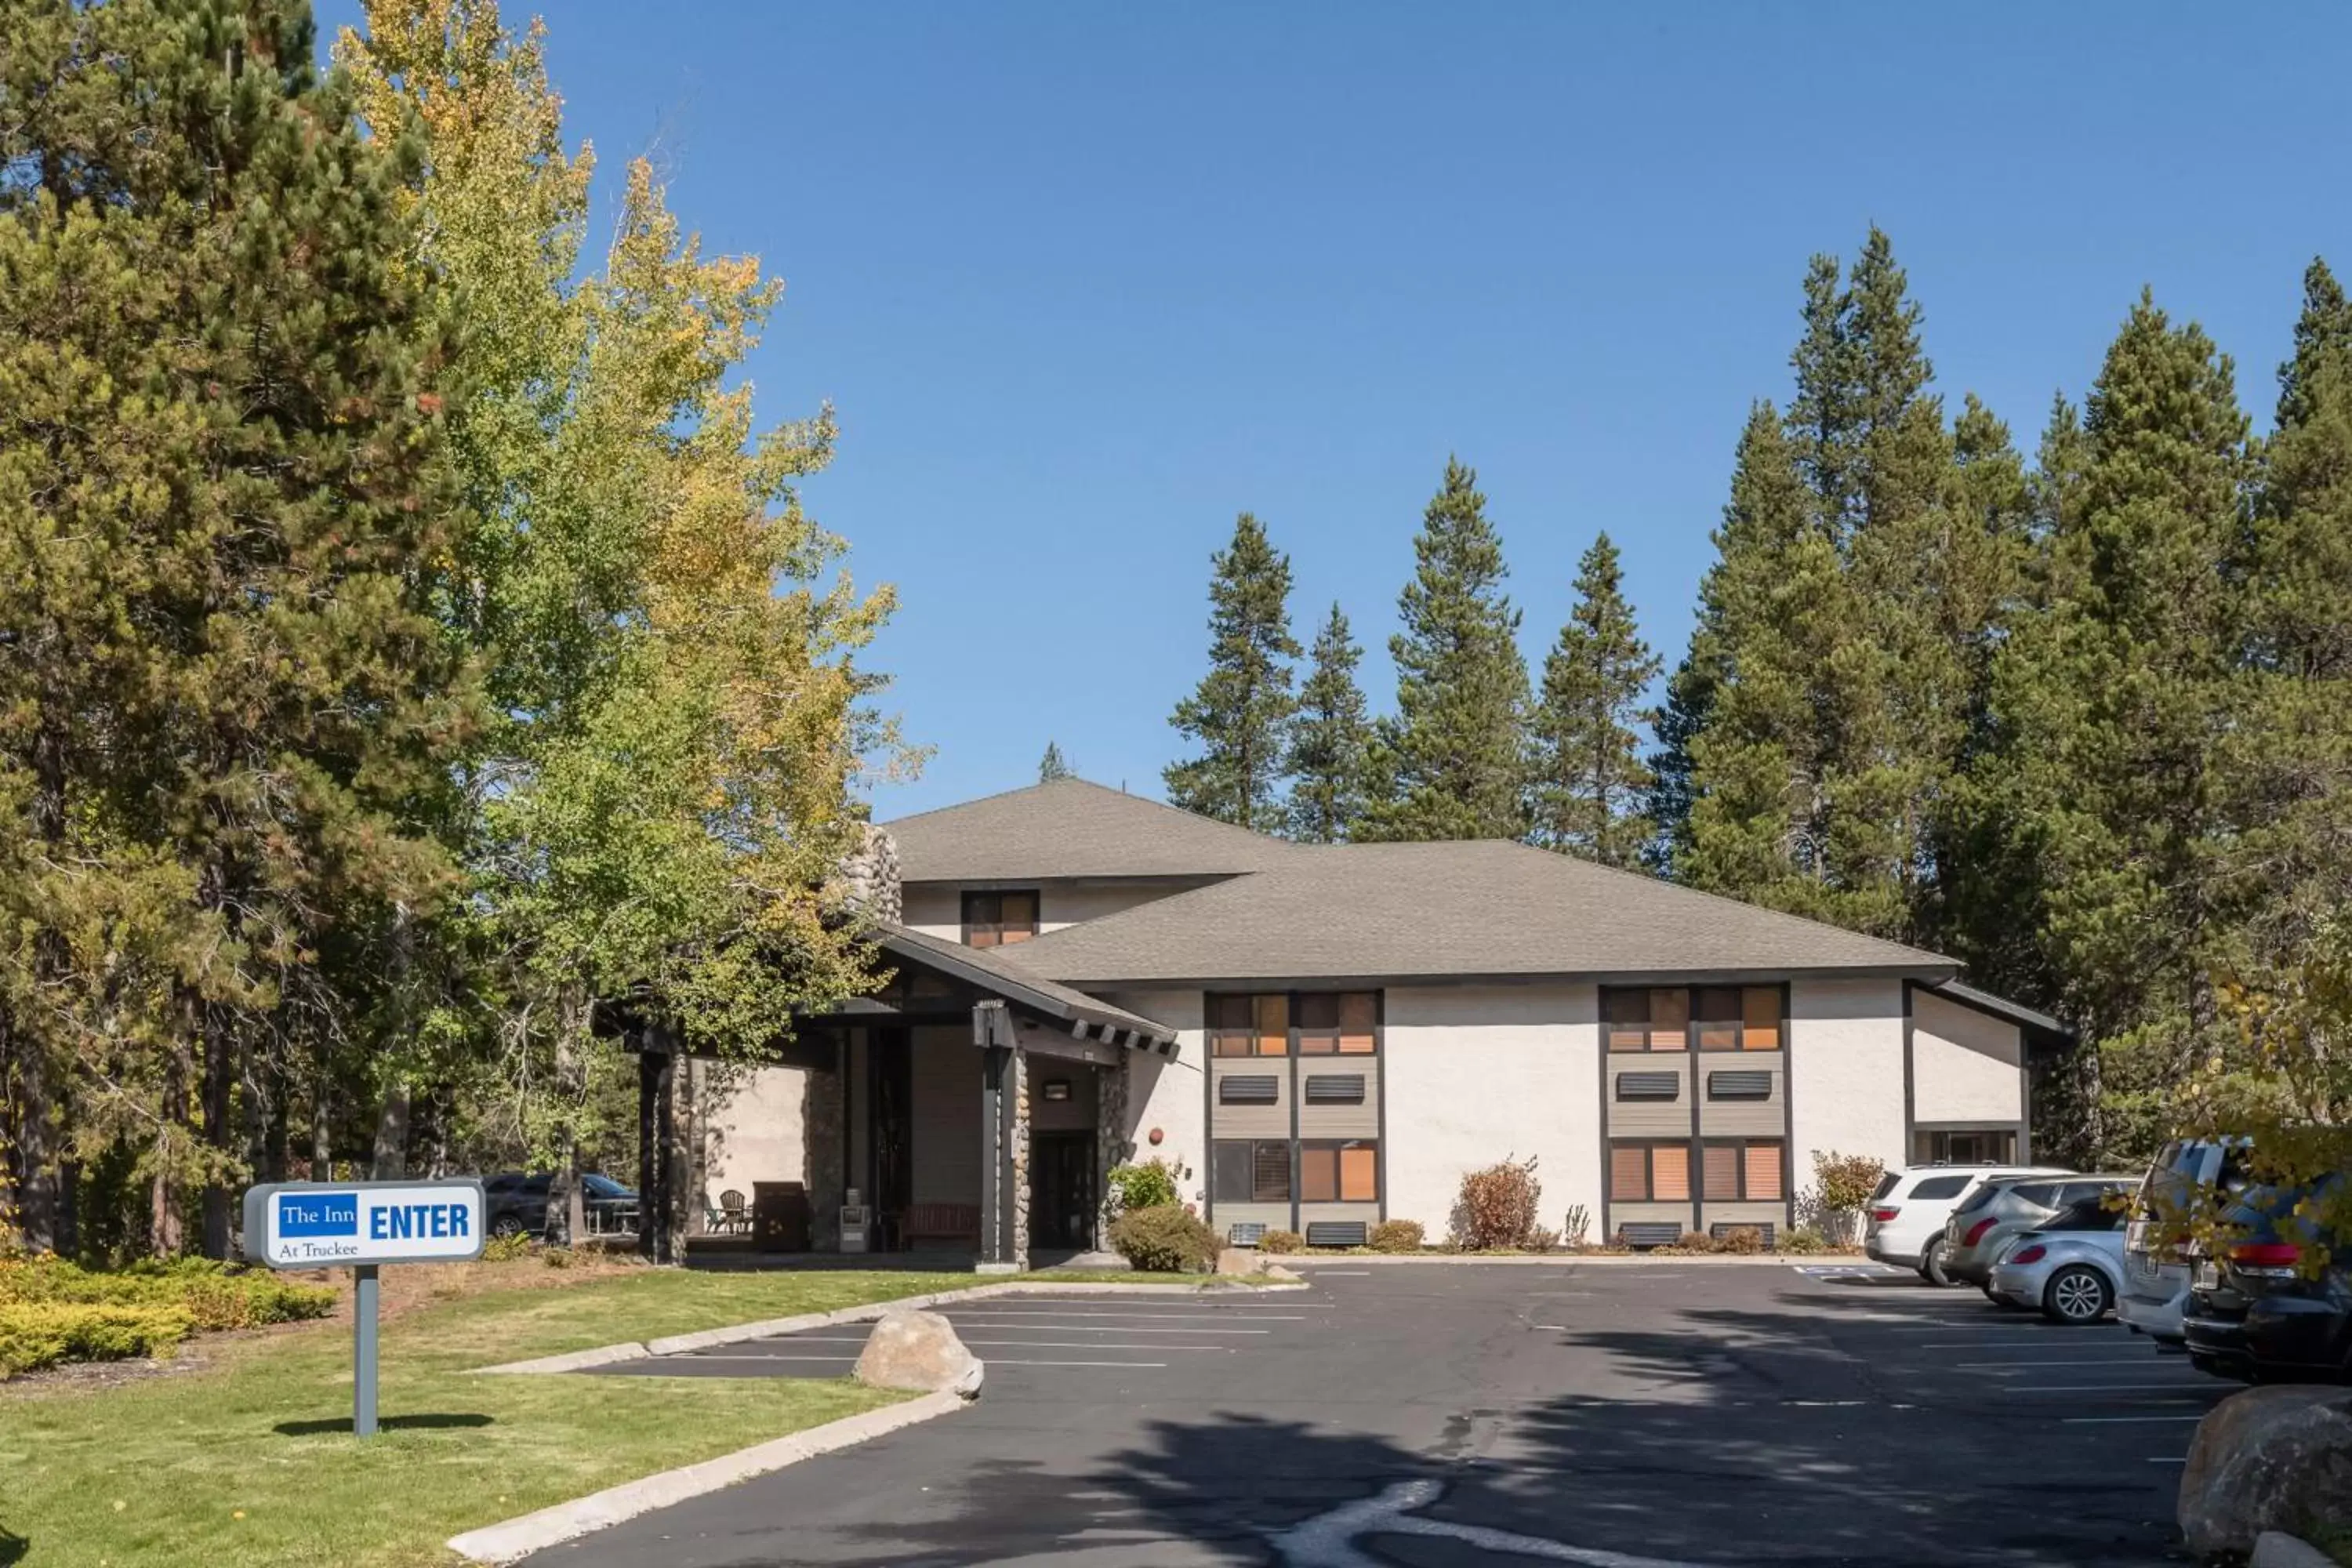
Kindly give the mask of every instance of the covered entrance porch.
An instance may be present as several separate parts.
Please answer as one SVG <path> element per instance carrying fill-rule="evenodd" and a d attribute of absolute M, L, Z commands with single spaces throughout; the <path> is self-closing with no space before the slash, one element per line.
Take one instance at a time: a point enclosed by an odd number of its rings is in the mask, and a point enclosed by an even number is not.
<path fill-rule="evenodd" d="M 1108 1170 L 1131 1157 L 1130 1065 L 1139 1055 L 1172 1055 L 1174 1030 L 1019 970 L 998 954 L 884 923 L 876 934 L 893 973 L 878 990 L 806 1021 L 775 1060 L 797 1084 L 791 1100 L 754 1113 L 796 1121 L 797 1168 L 726 1195 L 749 1203 L 743 1234 L 697 1242 L 696 1257 L 720 1247 L 741 1253 L 794 1250 L 967 1258 L 983 1271 L 1010 1271 L 1103 1245 L 1099 1220 Z M 641 1188 L 647 1200 L 646 1252 L 658 1260 L 678 1260 L 711 1201 L 698 1155 L 707 1147 L 691 1084 L 697 1075 L 649 1031 L 640 1057 Z"/>

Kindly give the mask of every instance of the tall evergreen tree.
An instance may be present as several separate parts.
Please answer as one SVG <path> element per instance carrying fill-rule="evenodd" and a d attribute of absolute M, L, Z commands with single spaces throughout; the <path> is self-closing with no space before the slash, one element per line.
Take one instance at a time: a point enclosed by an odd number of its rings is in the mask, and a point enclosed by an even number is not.
<path fill-rule="evenodd" d="M 1286 765 L 1292 780 L 1287 802 L 1286 831 L 1292 838 L 1309 843 L 1337 843 L 1351 837 L 1370 797 L 1370 754 L 1373 733 L 1355 673 L 1362 657 L 1344 614 L 1336 601 L 1312 647 L 1308 677 L 1301 687 Z"/>
<path fill-rule="evenodd" d="M 12 12 L 0 165 L 0 384 L 15 423 L 0 496 L 0 620 L 16 638 L 1 794 L 27 799 L 43 860 L 59 871 L 81 856 L 58 836 L 93 835 L 82 869 L 26 889 L 30 938 L 5 1006 L 11 1037 L 30 1030 L 82 1058 L 83 1127 L 142 1127 L 160 1247 L 171 1245 L 184 1184 L 201 1186 L 204 1249 L 226 1255 L 231 1188 L 251 1167 L 237 1106 L 280 1075 L 284 1025 L 327 955 L 365 954 L 368 970 L 339 975 L 330 1026 L 364 1038 L 371 1008 L 400 985 L 398 944 L 355 942 L 446 896 L 451 767 L 477 715 L 467 649 L 442 635 L 438 608 L 461 591 L 447 571 L 464 510 L 444 438 L 451 338 L 423 305 L 399 193 L 413 146 L 362 139 L 345 80 L 318 76 L 309 8 L 294 1 L 131 0 Z M 24 993 L 79 964 L 87 1016 L 18 1005 Z M 53 725 L 82 749 L 65 756 L 38 740 Z M 138 978 L 106 977 L 118 954 Z"/>
<path fill-rule="evenodd" d="M 1038 768 L 1038 783 L 1045 784 L 1072 779 L 1077 776 L 1062 753 L 1056 742 L 1050 740 L 1041 758 Z"/>
<path fill-rule="evenodd" d="M 1647 804 L 1655 778 L 1641 760 L 1638 727 L 1654 721 L 1643 698 L 1663 665 L 1639 636 L 1631 607 L 1623 597 L 1619 552 L 1603 531 L 1580 561 L 1575 605 L 1545 664 L 1541 694 L 1529 724 L 1536 749 L 1533 777 L 1533 835 L 1535 841 L 1621 868 L 1634 866 L 1656 832 Z"/>
<path fill-rule="evenodd" d="M 1283 771 L 1289 721 L 1296 708 L 1291 663 L 1301 652 L 1288 627 L 1289 559 L 1273 548 L 1259 521 L 1245 511 L 1238 517 L 1231 543 L 1213 557 L 1210 669 L 1193 694 L 1179 702 L 1170 721 L 1181 732 L 1201 744 L 1202 755 L 1168 766 L 1163 774 L 1171 805 L 1243 826 L 1271 831 L 1279 822 L 1278 785 Z"/>
<path fill-rule="evenodd" d="M 1417 574 L 1399 597 L 1403 629 L 1390 639 L 1399 683 L 1396 715 L 1384 738 L 1393 763 L 1392 793 L 1374 805 L 1361 831 L 1364 837 L 1409 840 L 1521 837 L 1526 829 L 1523 725 L 1529 697 L 1526 664 L 1516 641 L 1520 616 L 1502 588 L 1507 572 L 1498 534 L 1486 518 L 1475 471 L 1450 457 L 1440 489 L 1428 505 L 1415 545 Z"/>
<path fill-rule="evenodd" d="M 2242 914 L 2216 859 L 2233 789 L 2222 741 L 2236 722 L 2233 672 L 2244 620 L 2239 589 L 2246 422 L 2235 400 L 2231 364 L 2197 326 L 2177 327 L 2144 294 L 2108 352 L 2084 424 L 2080 511 L 2051 535 L 2049 578 L 2064 591 L 2018 625 L 1994 662 L 1994 743 L 1979 760 L 1971 790 L 2000 825 L 2007 866 L 2033 879 L 2009 911 L 2037 936 L 2046 994 L 2102 1047 L 2105 1126 L 2088 1134 L 2129 1155 L 2157 1138 L 2200 1040 L 2209 1042 L 2219 1015 L 2212 984 Z"/>

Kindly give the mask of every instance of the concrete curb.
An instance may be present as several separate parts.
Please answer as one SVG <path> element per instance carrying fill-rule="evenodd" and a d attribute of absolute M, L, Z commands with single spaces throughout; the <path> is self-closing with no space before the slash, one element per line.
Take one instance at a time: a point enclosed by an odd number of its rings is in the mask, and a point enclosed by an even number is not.
<path fill-rule="evenodd" d="M 2250 1568 L 2336 1568 L 2336 1559 L 2297 1537 L 2281 1531 L 2266 1531 L 2258 1534 L 2250 1561 Z"/>
<path fill-rule="evenodd" d="M 1693 1267 L 1780 1267 L 1847 1265 L 1874 1271 L 1887 1267 L 1864 1258 L 1824 1254 L 1723 1254 L 1652 1255 L 1580 1253 L 1475 1255 L 1451 1254 L 1282 1254 L 1284 1264 L 1294 1268 L 1375 1265 L 1438 1265 L 1451 1267 L 1507 1266 Z"/>
<path fill-rule="evenodd" d="M 446 1547 L 469 1562 L 501 1564 L 655 1510 L 675 1504 L 807 1459 L 850 1447 L 965 1407 L 970 1402 L 953 1393 L 940 1392 L 842 1419 L 707 1460 L 642 1479 L 451 1538 Z"/>
<path fill-rule="evenodd" d="M 919 1310 L 1007 1294 L 1088 1295 L 1192 1295 L 1245 1291 L 1293 1290 L 1307 1288 L 1304 1282 L 1256 1286 L 1034 1281 L 983 1285 L 955 1290 L 903 1297 L 823 1312 L 733 1325 L 475 1369 L 480 1374 L 532 1374 L 570 1373 L 632 1360 L 666 1356 L 829 1326 L 875 1321 L 893 1309 Z"/>

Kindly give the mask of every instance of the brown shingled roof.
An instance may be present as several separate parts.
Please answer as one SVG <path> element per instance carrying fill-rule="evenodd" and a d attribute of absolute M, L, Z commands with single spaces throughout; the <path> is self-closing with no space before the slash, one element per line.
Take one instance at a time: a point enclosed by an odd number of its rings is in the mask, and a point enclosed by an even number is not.
<path fill-rule="evenodd" d="M 1138 796 L 1076 779 L 1042 784 L 883 824 L 896 843 L 904 881 L 974 881 L 1013 879 L 1199 877 L 1234 874 L 1265 868 L 1300 852 L 1297 846 Z"/>
<path fill-rule="evenodd" d="M 1126 982 L 1561 975 L 1634 981 L 1648 977 L 1778 977 L 1808 972 L 1866 972 L 1941 980 L 1958 972 L 1953 959 L 1506 840 L 1323 847 L 1285 846 L 1259 869 L 1039 937 L 1003 954 L 1025 971 L 1082 987 Z"/>

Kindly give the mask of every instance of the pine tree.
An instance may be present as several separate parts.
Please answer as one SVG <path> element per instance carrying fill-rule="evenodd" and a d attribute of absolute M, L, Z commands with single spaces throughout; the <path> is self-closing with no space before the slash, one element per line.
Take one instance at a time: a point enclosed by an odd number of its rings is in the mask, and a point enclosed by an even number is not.
<path fill-rule="evenodd" d="M 1339 604 L 1335 603 L 1311 649 L 1309 675 L 1300 689 L 1298 710 L 1292 728 L 1286 767 L 1293 779 L 1287 801 L 1286 830 L 1290 837 L 1308 843 L 1337 843 L 1351 837 L 1369 800 L 1372 731 L 1355 674 L 1362 655 Z"/>
<path fill-rule="evenodd" d="M 65 1031 L 85 1058 L 83 1129 L 140 1128 L 163 1222 L 183 1182 L 204 1187 L 204 1249 L 226 1253 L 230 1186 L 248 1174 L 247 1131 L 312 967 L 335 952 L 367 952 L 369 970 L 335 976 L 327 1026 L 359 1037 L 393 977 L 386 953 L 341 938 L 446 895 L 453 763 L 478 714 L 467 648 L 444 636 L 437 610 L 462 590 L 447 572 L 463 510 L 444 437 L 451 338 L 422 303 L 399 194 L 413 146 L 362 137 L 345 82 L 318 77 L 308 7 L 289 0 L 226 7 L 176 0 L 44 9 L 22 36 L 46 53 L 27 58 L 12 17 L 8 101 L 38 109 L 9 119 L 0 228 L 0 381 L 25 440 L 8 444 L 20 481 L 6 488 L 5 626 L 42 626 L 41 669 L 26 668 L 33 733 L 57 723 L 83 751 L 52 759 L 9 745 L 5 772 L 33 784 L 36 820 L 83 836 L 100 871 L 36 896 L 31 979 L 81 967 L 85 1017 L 9 1008 L 9 1030 Z M 63 89 L 17 96 L 27 75 Z"/>
<path fill-rule="evenodd" d="M 1518 837 L 1526 831 L 1526 763 L 1521 736 L 1528 698 L 1527 668 L 1516 639 L 1520 617 L 1502 588 L 1507 574 L 1499 536 L 1486 518 L 1475 471 L 1451 458 L 1441 487 L 1427 507 L 1415 546 L 1418 572 L 1399 597 L 1403 630 L 1390 640 L 1399 681 L 1397 711 L 1380 749 L 1392 763 L 1393 784 L 1368 815 L 1360 836 L 1391 840 Z"/>
<path fill-rule="evenodd" d="M 1537 752 L 1534 768 L 1533 837 L 1538 842 L 1621 868 L 1634 866 L 1656 831 L 1646 805 L 1655 779 L 1641 759 L 1637 726 L 1651 723 L 1654 716 L 1642 705 L 1646 688 L 1663 666 L 1639 637 L 1631 607 L 1623 598 L 1619 553 L 1603 531 L 1580 561 L 1575 606 L 1545 665 L 1541 695 L 1529 724 Z"/>
<path fill-rule="evenodd" d="M 1077 776 L 1062 753 L 1056 742 L 1050 739 L 1038 764 L 1038 783 L 1045 784 L 1072 779 Z"/>
<path fill-rule="evenodd" d="M 2251 965 L 2291 966 L 2330 910 L 2352 906 L 2352 868 L 2343 850 L 2352 840 L 2352 304 L 2323 260 L 2308 268 L 2292 357 L 2281 366 L 2276 432 L 2263 449 L 2246 585 L 2246 653 L 2238 721 L 2231 730 L 2230 769 L 2237 792 L 2228 863 L 2236 891 L 2254 915 L 2246 942 Z"/>
<path fill-rule="evenodd" d="M 2047 580 L 2063 590 L 2039 613 L 2021 619 L 1994 661 L 1994 742 L 1979 760 L 1970 787 L 2003 842 L 2002 865 L 2032 881 L 2005 910 L 2036 936 L 2044 992 L 2101 1047 L 2105 1125 L 2090 1132 L 2124 1155 L 2146 1151 L 2219 1015 L 2211 978 L 2229 952 L 2242 911 L 2215 857 L 2227 834 L 2222 809 L 2235 790 L 2221 742 L 2236 721 L 2234 668 L 2244 616 L 2238 592 L 2246 422 L 2236 403 L 2230 363 L 2196 326 L 2175 327 L 2145 294 L 2109 350 L 2084 421 L 2079 512 L 2049 536 Z"/>
<path fill-rule="evenodd" d="M 1202 746 L 1202 755 L 1171 765 L 1162 773 L 1171 804 L 1240 826 L 1271 830 L 1279 821 L 1278 785 L 1283 770 L 1287 730 L 1296 704 L 1290 663 L 1301 652 L 1288 628 L 1287 600 L 1292 580 L 1288 557 L 1274 549 L 1258 520 L 1245 511 L 1238 517 L 1231 544 L 1213 557 L 1210 670 L 1193 694 L 1177 704 L 1171 724 Z"/>

